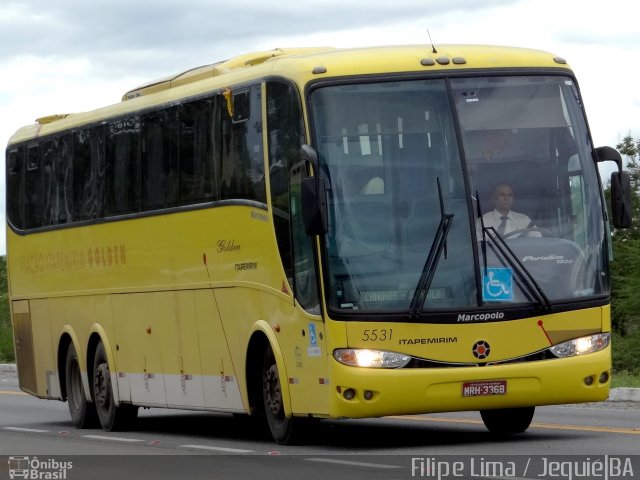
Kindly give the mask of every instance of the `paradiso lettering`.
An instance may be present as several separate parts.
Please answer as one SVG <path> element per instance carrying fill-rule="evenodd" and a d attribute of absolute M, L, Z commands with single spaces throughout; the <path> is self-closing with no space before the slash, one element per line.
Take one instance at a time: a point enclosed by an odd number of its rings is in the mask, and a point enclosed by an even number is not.
<path fill-rule="evenodd" d="M 521 260 L 524 262 L 552 261 L 556 262 L 558 264 L 570 264 L 574 263 L 574 259 L 567 259 L 563 256 L 553 254 L 546 256 L 526 256 Z"/>

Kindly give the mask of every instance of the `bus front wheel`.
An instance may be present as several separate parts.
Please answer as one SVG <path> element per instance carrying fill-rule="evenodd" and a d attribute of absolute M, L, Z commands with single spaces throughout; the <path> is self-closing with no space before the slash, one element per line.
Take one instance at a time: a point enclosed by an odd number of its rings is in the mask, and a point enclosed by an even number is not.
<path fill-rule="evenodd" d="M 508 435 L 523 432 L 529 428 L 535 411 L 535 407 L 523 407 L 519 408 L 512 408 L 489 410 L 484 410 L 480 411 L 482 419 L 487 429 L 492 433 L 502 435 Z"/>
<path fill-rule="evenodd" d="M 91 428 L 98 426 L 98 419 L 95 404 L 87 401 L 82 383 L 81 371 L 76 350 L 72 342 L 68 348 L 65 363 L 65 379 L 66 393 L 68 405 L 72 422 L 79 429 Z"/>
<path fill-rule="evenodd" d="M 101 341 L 97 347 L 94 359 L 93 380 L 93 395 L 99 420 L 103 429 L 107 431 L 116 431 L 126 429 L 135 419 L 137 415 L 138 407 L 130 405 L 123 404 L 116 406 L 114 398 L 110 372 L 106 352 Z"/>
<path fill-rule="evenodd" d="M 294 437 L 295 417 L 286 417 L 284 406 L 280 375 L 272 349 L 268 347 L 265 352 L 262 371 L 262 387 L 264 411 L 270 431 L 275 441 L 280 444 L 285 444 L 292 443 Z"/>

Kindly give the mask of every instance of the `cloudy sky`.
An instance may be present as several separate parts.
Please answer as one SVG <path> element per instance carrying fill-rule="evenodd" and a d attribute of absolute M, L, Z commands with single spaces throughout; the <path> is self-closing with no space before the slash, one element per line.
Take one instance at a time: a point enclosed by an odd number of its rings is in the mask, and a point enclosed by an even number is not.
<path fill-rule="evenodd" d="M 118 102 L 125 91 L 153 79 L 250 51 L 297 46 L 327 46 L 342 47 L 387 44 L 428 43 L 427 29 L 435 43 L 471 43 L 521 46 L 547 50 L 567 59 L 578 77 L 595 144 L 614 146 L 627 133 L 640 137 L 640 2 L 621 0 L 415 0 L 173 0 L 0 0 L 0 136 L 5 144 L 16 129 L 48 114 L 83 111 Z M 5 253 L 4 222 L 5 180 L 3 167 L 0 174 L 0 255 Z"/>

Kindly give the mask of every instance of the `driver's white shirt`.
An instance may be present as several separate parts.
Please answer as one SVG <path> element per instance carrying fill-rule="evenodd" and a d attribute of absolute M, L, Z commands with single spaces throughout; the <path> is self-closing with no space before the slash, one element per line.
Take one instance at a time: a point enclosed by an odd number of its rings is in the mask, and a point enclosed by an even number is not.
<path fill-rule="evenodd" d="M 531 220 L 527 215 L 512 211 L 508 211 L 510 212 L 506 215 L 507 219 L 503 236 L 513 231 L 525 229 L 529 227 L 534 227 Z M 484 226 L 488 228 L 493 227 L 497 230 L 502 221 L 503 214 L 495 209 L 484 214 L 483 217 Z M 541 236 L 540 232 L 536 231 L 528 232 L 527 236 Z M 481 227 L 478 220 L 478 231 Z"/>

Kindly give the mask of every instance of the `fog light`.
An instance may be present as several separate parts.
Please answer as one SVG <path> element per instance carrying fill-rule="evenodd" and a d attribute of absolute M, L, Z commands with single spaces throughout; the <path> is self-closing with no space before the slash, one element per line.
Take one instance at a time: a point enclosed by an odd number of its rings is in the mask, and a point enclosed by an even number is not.
<path fill-rule="evenodd" d="M 585 377 L 584 380 L 585 385 L 590 386 L 593 384 L 594 380 L 592 376 L 587 376 L 589 377 Z"/>
<path fill-rule="evenodd" d="M 355 396 L 355 391 L 351 388 L 347 388 L 343 393 L 343 397 L 347 400 L 352 400 Z"/>
<path fill-rule="evenodd" d="M 599 382 L 602 384 L 606 383 L 609 379 L 609 373 L 607 372 L 602 372 L 599 378 Z"/>
<path fill-rule="evenodd" d="M 373 397 L 373 392 L 368 390 L 366 390 L 363 395 L 364 399 L 367 400 L 371 400 Z"/>

